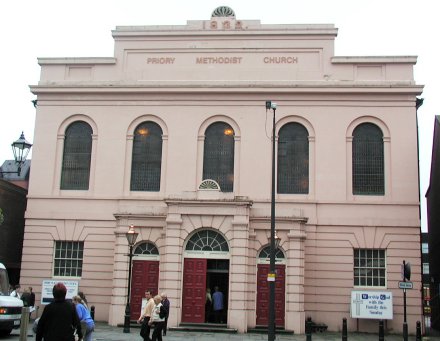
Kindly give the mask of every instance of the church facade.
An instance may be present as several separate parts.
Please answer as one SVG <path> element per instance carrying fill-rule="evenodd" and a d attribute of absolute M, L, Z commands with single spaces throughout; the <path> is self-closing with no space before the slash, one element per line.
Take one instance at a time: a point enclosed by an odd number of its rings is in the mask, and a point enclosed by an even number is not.
<path fill-rule="evenodd" d="M 43 279 L 76 280 L 91 304 L 96 306 L 96 320 L 122 325 L 127 297 L 128 269 L 132 267 L 131 295 L 132 319 L 138 319 L 143 291 L 166 292 L 171 302 L 169 327 L 190 323 L 221 323 L 242 332 L 268 323 L 268 286 L 271 204 L 272 121 L 275 114 L 276 232 L 281 241 L 276 253 L 276 326 L 303 334 L 306 318 L 329 325 L 329 330 L 341 330 L 343 317 L 347 318 L 349 330 L 369 331 L 378 325 L 375 317 L 354 315 L 353 292 L 383 293 L 389 300 L 386 328 L 399 333 L 403 322 L 403 291 L 398 288 L 403 260 L 412 264 L 414 290 L 407 290 L 407 311 L 410 330 L 421 317 L 420 276 L 420 234 L 416 113 L 416 98 L 424 88 L 414 82 L 413 72 L 416 56 L 342 57 L 333 55 L 337 29 L 332 25 L 263 25 L 257 20 L 238 20 L 231 8 L 219 6 L 208 20 L 190 21 L 180 26 L 142 26 L 116 27 L 114 58 L 40 58 L 41 80 L 30 89 L 38 98 L 32 165 L 28 196 L 21 276 L 21 284 L 40 288 Z M 224 311 L 217 319 L 206 304 L 206 294 L 217 286 L 224 296 Z M 128 265 L 126 233 L 131 225 L 138 234 L 132 264 Z M 276 111 L 265 106 L 267 99 L 277 103 Z"/>

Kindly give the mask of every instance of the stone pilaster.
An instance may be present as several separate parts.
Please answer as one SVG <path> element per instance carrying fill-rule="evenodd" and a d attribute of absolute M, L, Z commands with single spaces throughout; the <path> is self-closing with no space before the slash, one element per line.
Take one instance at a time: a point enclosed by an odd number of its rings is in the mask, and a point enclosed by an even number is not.
<path fill-rule="evenodd" d="M 304 290 L 304 270 L 305 266 L 304 251 L 304 243 L 306 236 L 303 223 L 295 222 L 293 227 L 288 234 L 288 239 L 287 256 L 288 260 L 286 270 L 286 307 L 285 326 L 287 330 L 292 330 L 296 333 L 301 334 L 305 332 Z"/>

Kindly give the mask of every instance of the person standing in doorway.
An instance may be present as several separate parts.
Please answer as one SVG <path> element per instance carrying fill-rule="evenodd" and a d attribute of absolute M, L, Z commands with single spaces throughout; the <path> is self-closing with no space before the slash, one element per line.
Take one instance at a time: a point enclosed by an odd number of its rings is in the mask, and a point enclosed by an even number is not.
<path fill-rule="evenodd" d="M 212 307 L 212 299 L 211 290 L 212 289 L 208 288 L 206 290 L 205 310 L 205 322 L 208 323 L 210 322 Z"/>
<path fill-rule="evenodd" d="M 164 309 L 166 313 L 163 326 L 163 336 L 166 336 L 167 327 L 167 323 L 169 315 L 170 307 L 170 302 L 167 297 L 167 295 L 164 291 L 162 294 L 161 292 L 161 297 L 162 301 L 161 302 Z"/>
<path fill-rule="evenodd" d="M 213 306 L 215 321 L 215 323 L 222 323 L 222 317 L 224 306 L 224 301 L 223 303 L 224 298 L 223 293 L 220 291 L 218 286 L 215 286 L 213 296 L 212 294 Z"/>
<path fill-rule="evenodd" d="M 137 322 L 142 324 L 140 334 L 143 338 L 144 341 L 151 341 L 150 336 L 150 332 L 151 326 L 149 325 L 149 321 L 151 317 L 152 311 L 155 305 L 155 303 L 152 294 L 151 296 L 151 291 L 147 290 L 145 292 L 145 298 L 147 299 L 147 303 L 141 315 L 138 320 L 139 321 Z"/>

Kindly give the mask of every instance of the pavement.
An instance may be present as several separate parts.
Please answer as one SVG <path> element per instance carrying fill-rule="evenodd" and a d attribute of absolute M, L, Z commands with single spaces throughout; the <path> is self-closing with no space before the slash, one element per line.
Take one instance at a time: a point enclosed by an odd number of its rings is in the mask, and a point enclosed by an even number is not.
<path fill-rule="evenodd" d="M 260 334 L 252 333 L 244 334 L 232 333 L 198 332 L 174 330 L 170 330 L 163 338 L 164 341 L 220 341 L 224 340 L 231 341 L 260 341 L 269 339 L 267 334 Z M 102 322 L 97 322 L 92 339 L 94 341 L 143 341 L 139 334 L 140 328 L 131 328 L 130 333 L 123 333 L 123 328 L 119 327 L 110 326 L 106 323 Z M 276 341 L 342 341 L 341 333 L 327 332 L 321 333 L 313 333 L 311 340 L 307 340 L 306 335 L 302 334 L 276 334 Z M 349 333 L 347 337 L 347 341 L 378 341 L 378 334 L 357 333 Z M 14 340 L 20 340 L 20 330 L 14 330 L 10 336 L 0 339 L 9 341 Z M 385 341 L 403 341 L 403 335 L 385 335 Z M 440 341 L 440 336 L 426 336 L 422 337 L 422 341 Z M 27 340 L 35 340 L 34 336 L 31 329 L 29 329 Z M 411 334 L 407 341 L 416 341 L 416 336 Z"/>

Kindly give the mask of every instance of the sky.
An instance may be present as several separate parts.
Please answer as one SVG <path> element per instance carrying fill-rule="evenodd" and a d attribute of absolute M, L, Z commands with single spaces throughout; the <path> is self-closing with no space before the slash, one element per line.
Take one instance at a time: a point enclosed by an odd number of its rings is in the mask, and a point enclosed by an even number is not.
<path fill-rule="evenodd" d="M 0 1 L 0 30 L 2 34 L 0 56 L 0 161 L 13 158 L 11 143 L 19 138 L 22 131 L 32 144 L 36 111 L 31 101 L 37 98 L 29 91 L 29 85 L 37 85 L 41 69 L 36 60 L 40 57 L 112 57 L 114 44 L 111 32 L 117 26 L 156 25 L 185 25 L 188 20 L 209 20 L 214 9 L 220 6 L 228 6 L 233 9 L 238 20 L 260 20 L 262 24 L 333 24 L 339 29 L 335 44 L 335 56 L 419 56 L 414 71 L 416 83 L 425 86 L 423 92 L 424 104 L 418 111 L 420 181 L 422 224 L 422 230 L 426 232 L 426 203 L 425 196 L 429 183 L 434 117 L 440 114 L 440 72 L 438 36 L 440 32 L 438 21 L 437 0 L 277 0 L 267 1 L 245 0 L 94 0 L 24 0 L 20 1 Z"/>

